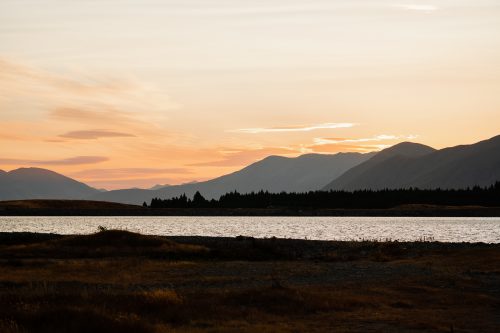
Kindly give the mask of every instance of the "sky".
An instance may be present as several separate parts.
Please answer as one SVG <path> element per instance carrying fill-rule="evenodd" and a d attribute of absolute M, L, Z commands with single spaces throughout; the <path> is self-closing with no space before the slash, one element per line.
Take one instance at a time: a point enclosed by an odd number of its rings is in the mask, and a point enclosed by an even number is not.
<path fill-rule="evenodd" d="M 269 155 L 296 156 L 307 153 L 367 152 L 379 150 L 402 141 L 420 142 L 436 148 L 473 143 L 500 134 L 500 2 L 496 0 L 287 0 L 0 0 L 0 168 L 7 171 L 20 167 L 39 167 L 54 170 L 98 188 L 115 189 L 201 181 L 232 172 Z"/>

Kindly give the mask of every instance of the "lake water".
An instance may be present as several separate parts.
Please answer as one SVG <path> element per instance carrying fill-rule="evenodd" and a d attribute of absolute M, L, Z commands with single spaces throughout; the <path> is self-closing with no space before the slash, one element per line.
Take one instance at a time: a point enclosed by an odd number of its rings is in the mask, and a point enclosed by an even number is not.
<path fill-rule="evenodd" d="M 212 217 L 169 217 L 0 217 L 0 232 L 34 232 L 68 234 L 82 234 L 96 232 L 100 225 L 110 229 L 122 229 L 146 234 L 169 235 L 227 236 L 232 237 L 240 235 L 263 238 L 268 237 L 327 240 L 387 240 L 411 241 L 425 239 L 446 242 L 475 242 L 500 243 L 500 218 L 413 217 Z"/>

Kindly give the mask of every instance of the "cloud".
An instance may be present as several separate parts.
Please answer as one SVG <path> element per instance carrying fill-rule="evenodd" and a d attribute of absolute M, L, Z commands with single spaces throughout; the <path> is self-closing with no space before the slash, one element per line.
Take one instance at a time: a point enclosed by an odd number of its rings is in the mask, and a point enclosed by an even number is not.
<path fill-rule="evenodd" d="M 50 119 L 72 124 L 79 127 L 83 124 L 89 127 L 96 127 L 104 125 L 113 127 L 108 129 L 97 129 L 86 132 L 87 131 L 71 131 L 70 135 L 75 134 L 74 139 L 95 139 L 90 131 L 96 131 L 103 132 L 102 135 L 95 133 L 97 137 L 118 137 L 118 135 L 112 135 L 111 133 L 121 134 L 120 137 L 136 137 L 149 138 L 149 140 L 168 140 L 179 137 L 180 135 L 171 130 L 167 131 L 161 127 L 161 124 L 143 120 L 137 117 L 137 113 L 133 113 L 105 105 L 92 105 L 78 106 L 69 105 L 53 108 L 48 113 Z M 85 137 L 88 133 L 89 138 Z"/>
<path fill-rule="evenodd" d="M 150 177 L 151 175 L 155 176 L 167 174 L 192 174 L 191 170 L 184 168 L 110 168 L 108 169 L 92 169 L 84 170 L 71 174 L 71 176 L 76 177 L 80 177 L 88 179 L 102 179 L 109 180 L 124 179 L 142 177 Z"/>
<path fill-rule="evenodd" d="M 0 139 L 5 140 L 20 140 L 22 139 L 18 136 L 2 133 L 0 133 Z"/>
<path fill-rule="evenodd" d="M 133 82 L 106 78 L 94 78 L 84 75 L 78 74 L 78 78 L 70 78 L 63 75 L 56 74 L 19 63 L 13 62 L 0 58 L 0 79 L 8 79 L 16 83 L 39 83 L 44 82 L 47 86 L 43 88 L 56 88 L 67 93 L 72 93 L 76 95 L 101 95 L 114 94 L 137 88 Z"/>
<path fill-rule="evenodd" d="M 23 122 L 31 126 L 36 122 L 44 125 L 46 131 L 60 127 L 79 130 L 78 125 L 84 124 L 96 128 L 106 124 L 110 131 L 132 133 L 144 136 L 165 138 L 165 131 L 164 126 L 170 110 L 177 109 L 179 105 L 172 102 L 166 93 L 153 85 L 126 78 L 111 78 L 101 75 L 90 75 L 86 72 L 63 68 L 58 72 L 49 71 L 6 60 L 0 57 L 0 110 L 10 110 L 1 122 Z M 46 126 L 44 120 L 50 120 L 52 126 Z"/>
<path fill-rule="evenodd" d="M 270 133 L 293 132 L 305 132 L 322 129 L 327 129 L 350 128 L 356 125 L 353 123 L 323 123 L 321 124 L 309 125 L 289 126 L 283 127 L 261 128 L 248 128 L 232 130 L 228 132 L 246 133 L 251 134 Z"/>
<path fill-rule="evenodd" d="M 394 5 L 394 7 L 400 8 L 411 11 L 429 12 L 433 12 L 439 10 L 439 7 L 433 5 L 415 4 L 396 4 L 398 5 Z"/>
<path fill-rule="evenodd" d="M 208 166 L 219 167 L 242 166 L 247 165 L 270 155 L 296 155 L 301 152 L 293 148 L 283 147 L 270 147 L 266 148 L 253 149 L 239 150 L 233 150 L 221 151 L 223 158 L 219 160 L 212 161 L 192 164 L 188 166 Z"/>
<path fill-rule="evenodd" d="M 63 139 L 59 139 L 55 138 L 57 139 L 47 139 L 43 140 L 46 142 L 53 143 L 63 143 L 67 141 Z"/>
<path fill-rule="evenodd" d="M 353 151 L 362 152 L 378 151 L 391 146 L 386 144 L 375 144 L 378 142 L 386 141 L 409 140 L 417 138 L 417 135 L 393 135 L 381 134 L 373 137 L 365 138 L 356 138 L 352 139 L 348 138 L 315 138 L 313 144 L 306 147 L 312 151 L 320 153 L 347 152 Z"/>
<path fill-rule="evenodd" d="M 365 145 L 343 144 L 323 144 L 319 145 L 312 145 L 307 147 L 311 152 L 318 153 L 325 153 L 327 154 L 343 152 L 358 152 L 365 153 L 374 151 L 378 151 L 389 147 L 389 145 Z"/>
<path fill-rule="evenodd" d="M 110 160 L 106 157 L 100 156 L 77 156 L 73 157 L 64 159 L 52 160 L 40 160 L 18 159 L 10 159 L 0 158 L 0 164 L 9 165 L 75 165 L 94 164 L 104 162 Z"/>
<path fill-rule="evenodd" d="M 49 111 L 49 114 L 52 119 L 66 121 L 91 124 L 101 124 L 104 122 L 111 122 L 116 125 L 122 126 L 137 123 L 137 120 L 130 117 L 127 113 L 108 107 L 90 107 L 86 106 L 74 107 L 67 106 L 63 107 L 58 107 Z"/>
<path fill-rule="evenodd" d="M 313 144 L 288 147 L 269 147 L 253 149 L 219 149 L 218 153 L 222 158 L 213 161 L 189 164 L 189 166 L 223 167 L 244 166 L 271 155 L 292 156 L 308 153 L 314 153 L 361 152 L 379 151 L 390 146 L 379 142 L 386 141 L 392 141 L 404 139 L 413 139 L 418 136 L 412 135 L 403 136 L 382 134 L 368 138 L 315 138 Z M 309 126 L 309 128 L 317 126 Z"/>
<path fill-rule="evenodd" d="M 85 140 L 94 139 L 104 138 L 127 137 L 135 137 L 135 135 L 127 133 L 117 132 L 106 130 L 83 130 L 79 131 L 71 131 L 64 134 L 58 136 L 63 138 L 80 139 L 87 139 Z"/>
<path fill-rule="evenodd" d="M 412 140 L 417 138 L 419 136 L 413 135 L 401 136 L 391 135 L 387 135 L 383 134 L 372 137 L 368 138 L 349 139 L 343 138 L 315 138 L 314 141 L 315 145 L 332 144 L 351 143 L 374 142 L 392 140 Z"/>

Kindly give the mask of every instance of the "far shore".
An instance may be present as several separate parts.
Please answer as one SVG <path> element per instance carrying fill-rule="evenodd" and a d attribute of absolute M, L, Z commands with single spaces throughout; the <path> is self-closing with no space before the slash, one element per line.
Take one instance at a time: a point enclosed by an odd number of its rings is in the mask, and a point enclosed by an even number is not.
<path fill-rule="evenodd" d="M 280 207 L 260 208 L 158 208 L 154 209 L 140 206 L 108 202 L 77 200 L 20 200 L 16 201 L 0 201 L 0 216 L 307 216 L 368 216 L 395 217 L 399 216 L 410 217 L 500 217 L 500 207 L 462 206 L 444 206 L 413 204 L 384 209 L 317 209 Z"/>

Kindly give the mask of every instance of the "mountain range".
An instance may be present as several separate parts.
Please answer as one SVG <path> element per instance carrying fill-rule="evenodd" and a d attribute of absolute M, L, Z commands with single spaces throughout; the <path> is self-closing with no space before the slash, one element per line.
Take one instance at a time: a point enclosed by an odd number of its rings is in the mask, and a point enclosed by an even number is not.
<path fill-rule="evenodd" d="M 232 191 L 243 193 L 262 190 L 273 192 L 303 192 L 313 190 L 350 190 L 418 187 L 423 188 L 463 188 L 475 186 L 488 186 L 500 180 L 500 135 L 471 145 L 464 145 L 438 150 L 421 144 L 408 142 L 401 143 L 376 153 L 340 153 L 332 155 L 308 154 L 293 158 L 270 156 L 235 172 L 208 181 L 178 185 L 157 186 L 152 189 L 128 189 L 109 191 L 101 191 L 82 183 L 49 170 L 37 168 L 22 168 L 7 172 L 0 170 L 0 200 L 39 199 L 84 199 L 137 204 L 148 202 L 153 198 L 168 198 L 184 194 L 191 196 L 197 191 L 207 198 L 216 198 L 225 193 Z"/>
<path fill-rule="evenodd" d="M 373 153 L 362 154 L 358 153 L 340 153 L 333 155 L 308 154 L 293 158 L 271 156 L 250 165 L 236 172 L 203 182 L 163 187 L 156 190 L 128 189 L 111 191 L 100 193 L 92 197 L 93 200 L 108 201 L 126 203 L 136 203 L 148 202 L 153 198 L 168 198 L 185 194 L 192 197 L 198 190 L 206 199 L 217 198 L 221 195 L 231 191 L 237 191 L 241 193 L 263 190 L 267 190 L 271 192 L 301 192 L 319 189 L 332 179 L 337 177 L 351 168 L 373 157 Z"/>
<path fill-rule="evenodd" d="M 404 188 L 415 187 L 423 189 L 442 188 L 448 189 L 490 185 L 500 180 L 500 135 L 496 137 L 470 145 L 464 145 L 438 150 L 423 145 L 410 143 L 402 143 L 387 149 L 381 152 L 371 159 L 351 169 L 325 186 L 323 190 L 342 190 L 398 188 Z"/>

